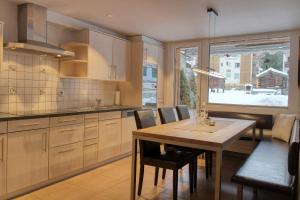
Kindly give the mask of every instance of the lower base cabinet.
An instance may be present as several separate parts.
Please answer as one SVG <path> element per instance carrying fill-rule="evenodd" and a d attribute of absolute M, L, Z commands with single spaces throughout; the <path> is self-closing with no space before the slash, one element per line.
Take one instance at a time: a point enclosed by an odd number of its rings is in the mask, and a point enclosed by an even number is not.
<path fill-rule="evenodd" d="M 49 177 L 52 178 L 58 177 L 66 174 L 73 171 L 83 168 L 83 143 L 81 142 L 77 142 L 79 143 L 70 144 L 57 147 L 51 148 L 49 152 Z"/>
<path fill-rule="evenodd" d="M 38 130 L 24 131 L 18 132 L 8 133 L 7 144 L 8 157 L 7 158 L 7 192 L 11 192 L 48 180 L 48 143 L 49 129 L 40 129 Z"/>
<path fill-rule="evenodd" d="M 7 134 L 2 134 L 4 135 L 0 135 L 0 196 L 6 193 L 6 164 L 7 156 L 6 158 L 7 140 Z"/>
<path fill-rule="evenodd" d="M 98 160 L 101 161 L 107 160 L 117 156 L 120 155 L 121 143 L 121 119 L 119 118 L 120 119 L 115 119 L 100 121 L 99 126 L 99 149 Z"/>
<path fill-rule="evenodd" d="M 128 117 L 122 118 L 122 138 L 121 153 L 123 154 L 128 153 L 132 151 L 132 132 L 135 130 L 137 130 L 136 125 L 135 119 L 134 116 L 132 116 Z"/>
<path fill-rule="evenodd" d="M 94 164 L 98 162 L 98 138 L 94 139 L 84 141 L 83 151 L 84 153 L 83 158 L 84 156 L 84 167 L 86 167 Z"/>

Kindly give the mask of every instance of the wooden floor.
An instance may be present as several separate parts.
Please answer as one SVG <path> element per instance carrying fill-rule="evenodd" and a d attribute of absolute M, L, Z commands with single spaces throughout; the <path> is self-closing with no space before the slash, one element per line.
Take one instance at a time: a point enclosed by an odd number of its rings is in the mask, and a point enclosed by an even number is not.
<path fill-rule="evenodd" d="M 129 157 L 94 170 L 47 187 L 26 195 L 16 199 L 21 200 L 87 200 L 91 199 L 108 200 L 125 200 L 129 199 L 130 193 L 130 175 L 131 157 Z M 204 170 L 204 163 L 202 159 L 199 159 L 198 176 L 198 187 L 196 192 L 192 195 L 189 194 L 188 173 L 188 167 L 185 167 L 179 175 L 179 186 L 178 199 L 206 200 L 213 199 L 213 179 L 207 180 L 205 179 Z M 143 196 L 136 198 L 142 200 L 152 199 L 155 200 L 165 200 L 172 199 L 172 172 L 168 170 L 166 180 L 161 180 L 161 170 L 160 173 L 160 179 L 157 187 L 153 186 L 154 178 L 154 167 L 145 167 L 145 175 L 142 193 Z M 236 169 L 237 170 L 245 158 L 244 157 L 230 154 L 225 154 L 223 161 L 222 188 L 222 200 L 232 200 L 236 199 L 236 185 L 230 182 L 230 178 Z M 258 191 L 258 199 L 277 200 L 289 199 L 288 198 L 275 194 L 262 191 Z M 244 197 L 245 200 L 253 199 L 252 188 L 245 188 Z"/>

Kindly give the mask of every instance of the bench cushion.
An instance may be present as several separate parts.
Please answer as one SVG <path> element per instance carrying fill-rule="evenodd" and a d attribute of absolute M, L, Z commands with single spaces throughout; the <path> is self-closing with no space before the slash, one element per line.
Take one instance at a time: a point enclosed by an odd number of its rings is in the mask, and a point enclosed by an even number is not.
<path fill-rule="evenodd" d="M 275 139 L 261 141 L 260 143 L 246 161 L 236 174 L 232 177 L 232 181 L 241 184 L 275 191 L 290 194 L 293 190 L 294 181 L 294 177 L 289 174 L 288 169 L 288 158 L 289 144 Z"/>

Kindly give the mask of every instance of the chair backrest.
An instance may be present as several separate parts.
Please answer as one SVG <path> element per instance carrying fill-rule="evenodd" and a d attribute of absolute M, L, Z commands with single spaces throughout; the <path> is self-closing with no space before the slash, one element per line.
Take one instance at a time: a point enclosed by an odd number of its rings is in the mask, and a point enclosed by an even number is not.
<path fill-rule="evenodd" d="M 291 136 L 289 145 L 288 160 L 288 170 L 290 174 L 290 175 L 295 176 L 298 174 L 299 158 L 299 147 L 300 149 L 299 140 L 299 120 L 295 120 Z"/>
<path fill-rule="evenodd" d="M 142 110 L 140 111 L 134 111 L 134 113 L 137 129 L 141 129 L 150 127 L 155 126 L 156 126 L 156 123 L 154 114 L 152 110 Z M 139 141 L 140 147 L 140 159 L 142 163 L 144 157 L 149 157 L 157 155 L 161 154 L 160 153 L 160 144 L 155 142 L 145 141 L 141 140 Z"/>
<path fill-rule="evenodd" d="M 178 119 L 181 120 L 189 119 L 190 117 L 189 110 L 188 112 L 188 107 L 185 105 L 178 105 L 177 107 L 176 105 L 177 116 L 178 114 Z"/>
<path fill-rule="evenodd" d="M 176 120 L 176 116 L 174 112 L 174 108 L 172 107 L 167 107 L 163 108 L 158 108 L 158 112 L 160 117 L 161 123 L 162 124 L 166 124 L 171 122 L 175 122 Z"/>

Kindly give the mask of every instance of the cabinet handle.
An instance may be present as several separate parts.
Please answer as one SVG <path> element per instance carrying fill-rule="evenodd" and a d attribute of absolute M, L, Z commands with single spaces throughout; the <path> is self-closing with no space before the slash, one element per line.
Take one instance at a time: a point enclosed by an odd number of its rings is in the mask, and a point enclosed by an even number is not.
<path fill-rule="evenodd" d="M 44 150 L 43 148 L 44 152 L 47 152 L 47 140 L 48 142 L 47 137 L 47 133 L 46 131 L 43 135 L 43 139 L 44 145 L 43 144 L 44 148 L 43 146 Z"/>
<path fill-rule="evenodd" d="M 110 125 L 119 124 L 116 122 L 112 122 L 110 123 L 106 123 L 103 125 Z"/>
<path fill-rule="evenodd" d="M 60 153 L 64 153 L 69 152 L 75 150 L 75 148 L 71 148 L 71 149 L 64 150 L 59 152 Z"/>
<path fill-rule="evenodd" d="M 84 145 L 84 147 L 89 147 L 90 146 L 97 145 L 97 143 L 94 143 L 90 144 Z"/>
<path fill-rule="evenodd" d="M 71 132 L 77 130 L 75 129 L 67 129 L 60 131 L 64 133 L 65 132 Z"/>
<path fill-rule="evenodd" d="M 4 160 L 4 138 L 2 138 L 1 141 L 1 159 L 0 159 L 2 163 Z"/>
<path fill-rule="evenodd" d="M 84 128 L 88 129 L 91 128 L 95 128 L 99 126 L 97 125 L 93 125 L 95 126 L 87 126 Z"/>
<path fill-rule="evenodd" d="M 18 125 L 22 127 L 31 126 L 38 126 L 42 124 L 38 123 L 34 123 L 32 124 L 24 124 Z"/>
<path fill-rule="evenodd" d="M 70 122 L 77 121 L 77 119 L 71 119 L 69 120 L 59 120 L 59 124 L 60 123 Z"/>

